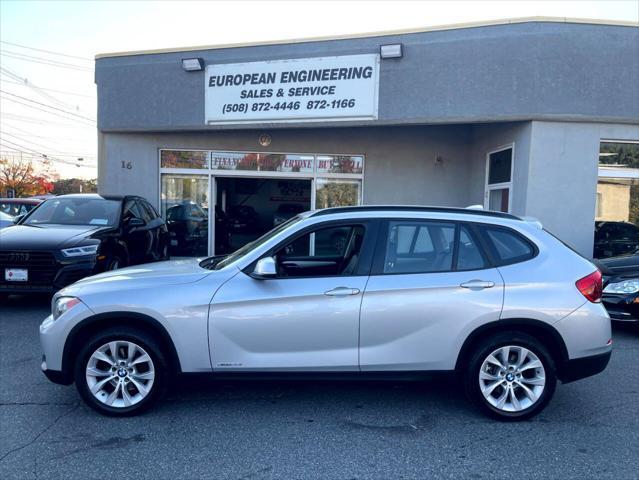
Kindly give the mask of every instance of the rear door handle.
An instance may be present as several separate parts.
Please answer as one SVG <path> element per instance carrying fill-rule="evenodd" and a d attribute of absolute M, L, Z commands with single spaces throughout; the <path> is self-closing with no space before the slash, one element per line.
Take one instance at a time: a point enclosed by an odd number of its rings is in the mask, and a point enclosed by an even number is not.
<path fill-rule="evenodd" d="M 360 290 L 356 288 L 342 287 L 337 287 L 333 289 L 325 292 L 324 293 L 325 295 L 330 296 L 343 296 L 356 295 L 360 293 Z"/>
<path fill-rule="evenodd" d="M 470 280 L 459 285 L 463 288 L 474 289 L 480 290 L 481 289 L 494 287 L 495 283 L 491 281 L 477 280 Z"/>

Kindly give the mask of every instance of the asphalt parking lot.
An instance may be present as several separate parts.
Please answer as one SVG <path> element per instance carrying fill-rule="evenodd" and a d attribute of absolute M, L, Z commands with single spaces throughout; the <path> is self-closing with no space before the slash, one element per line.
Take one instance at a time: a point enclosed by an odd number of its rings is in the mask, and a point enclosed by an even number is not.
<path fill-rule="evenodd" d="M 224 383 L 196 380 L 182 381 L 157 408 L 140 417 L 123 419 L 103 418 L 82 404 L 74 388 L 50 384 L 39 370 L 40 352 L 36 329 L 49 310 L 48 300 L 11 297 L 0 309 L 0 479 L 59 478 L 219 478 L 228 479 L 313 478 L 357 479 L 374 478 L 579 478 L 639 479 L 639 329 L 626 327 L 614 329 L 614 353 L 608 369 L 600 375 L 567 385 L 559 385 L 553 401 L 543 413 L 529 422 L 505 424 L 485 418 L 468 405 L 453 380 L 424 383 Z"/>

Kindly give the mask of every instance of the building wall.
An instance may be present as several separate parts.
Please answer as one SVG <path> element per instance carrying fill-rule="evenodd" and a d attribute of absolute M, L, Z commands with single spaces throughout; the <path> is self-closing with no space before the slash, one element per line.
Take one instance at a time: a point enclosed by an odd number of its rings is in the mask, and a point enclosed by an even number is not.
<path fill-rule="evenodd" d="M 191 132 L 163 134 L 133 133 L 101 133 L 100 138 L 99 183 L 100 193 L 109 194 L 136 193 L 147 198 L 157 206 L 159 195 L 159 173 L 158 150 L 162 148 L 194 148 L 223 150 L 301 153 L 357 153 L 366 155 L 364 181 L 364 204 L 420 204 L 454 206 L 467 206 L 469 201 L 467 187 L 469 171 L 468 141 L 470 130 L 468 126 L 430 126 L 426 127 L 398 127 L 278 130 L 272 133 L 272 144 L 267 148 L 260 147 L 257 140 L 261 131 Z M 131 170 L 125 167 L 131 161 Z"/>
<path fill-rule="evenodd" d="M 479 124 L 471 126 L 471 134 L 469 147 L 471 163 L 469 170 L 469 180 L 468 184 L 469 200 L 472 204 L 484 204 L 485 196 L 486 164 L 488 152 L 513 144 L 514 154 L 512 169 L 512 175 L 513 185 L 511 189 L 512 201 L 512 213 L 516 215 L 526 215 L 525 201 L 528 184 L 528 165 L 530 149 L 531 122 L 516 122 L 514 123 L 492 124 Z"/>
<path fill-rule="evenodd" d="M 404 58 L 380 60 L 379 120 L 353 123 L 370 125 L 385 124 L 467 123 L 485 121 L 507 121 L 536 119 L 605 121 L 633 123 L 639 120 L 639 29 L 631 26 L 530 21 L 525 23 L 506 24 L 350 39 L 195 50 L 186 52 L 157 53 L 99 58 L 96 62 L 95 76 L 98 89 L 98 124 L 101 131 L 213 130 L 223 128 L 247 128 L 243 126 L 226 127 L 204 125 L 205 72 L 184 72 L 181 67 L 181 59 L 199 57 L 207 64 L 235 63 L 282 59 L 378 53 L 382 44 L 402 43 Z M 255 123 L 248 128 L 274 127 L 270 125 Z M 299 125 L 306 128 L 327 123 L 318 122 Z"/>
<path fill-rule="evenodd" d="M 630 140 L 639 140 L 639 125 L 550 122 L 542 122 L 534 121 L 532 125 L 532 130 L 528 171 L 528 184 L 525 202 L 525 213 L 540 219 L 548 230 L 554 233 L 584 255 L 591 256 L 594 242 L 593 233 L 593 224 L 595 216 L 599 150 L 601 139 Z"/>

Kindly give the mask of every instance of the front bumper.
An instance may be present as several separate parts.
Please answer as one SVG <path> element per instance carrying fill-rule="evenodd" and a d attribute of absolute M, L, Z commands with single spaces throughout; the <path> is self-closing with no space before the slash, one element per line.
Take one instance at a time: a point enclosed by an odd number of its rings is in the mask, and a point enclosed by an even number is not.
<path fill-rule="evenodd" d="M 611 351 L 601 354 L 585 357 L 569 360 L 564 363 L 559 373 L 559 377 L 562 383 L 567 383 L 591 376 L 602 372 L 608 364 L 611 357 Z"/>
<path fill-rule="evenodd" d="M 639 294 L 617 295 L 604 294 L 602 298 L 602 302 L 609 314 L 611 319 L 616 321 L 639 322 Z"/>
<path fill-rule="evenodd" d="M 39 328 L 40 345 L 43 353 L 42 358 L 41 369 L 48 379 L 55 383 L 68 384 L 72 383 L 73 370 L 73 366 L 63 361 L 66 342 L 73 327 L 83 320 L 93 315 L 95 313 L 81 301 L 70 310 L 62 315 L 55 322 L 50 314 L 42 323 Z"/>
<path fill-rule="evenodd" d="M 28 253 L 36 260 L 18 262 L 3 258 L 7 255 L 0 255 L 0 293 L 10 294 L 53 293 L 81 279 L 96 274 L 97 257 L 93 256 L 88 258 L 72 259 L 63 258 L 59 252 L 36 252 L 32 251 Z M 24 282 L 13 282 L 5 280 L 5 268 L 19 268 L 29 270 L 29 279 Z"/>

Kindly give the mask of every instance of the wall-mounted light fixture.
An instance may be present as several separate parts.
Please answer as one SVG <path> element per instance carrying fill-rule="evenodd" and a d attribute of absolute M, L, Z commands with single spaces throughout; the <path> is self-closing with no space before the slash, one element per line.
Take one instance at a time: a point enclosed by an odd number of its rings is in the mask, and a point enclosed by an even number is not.
<path fill-rule="evenodd" d="M 380 55 L 382 59 L 397 58 L 401 58 L 403 55 L 402 48 L 402 44 L 391 44 L 387 45 L 380 45 Z"/>
<path fill-rule="evenodd" d="M 187 59 L 182 59 L 182 68 L 186 71 L 201 71 L 204 67 L 204 63 L 203 59 L 199 58 L 189 58 Z"/>

